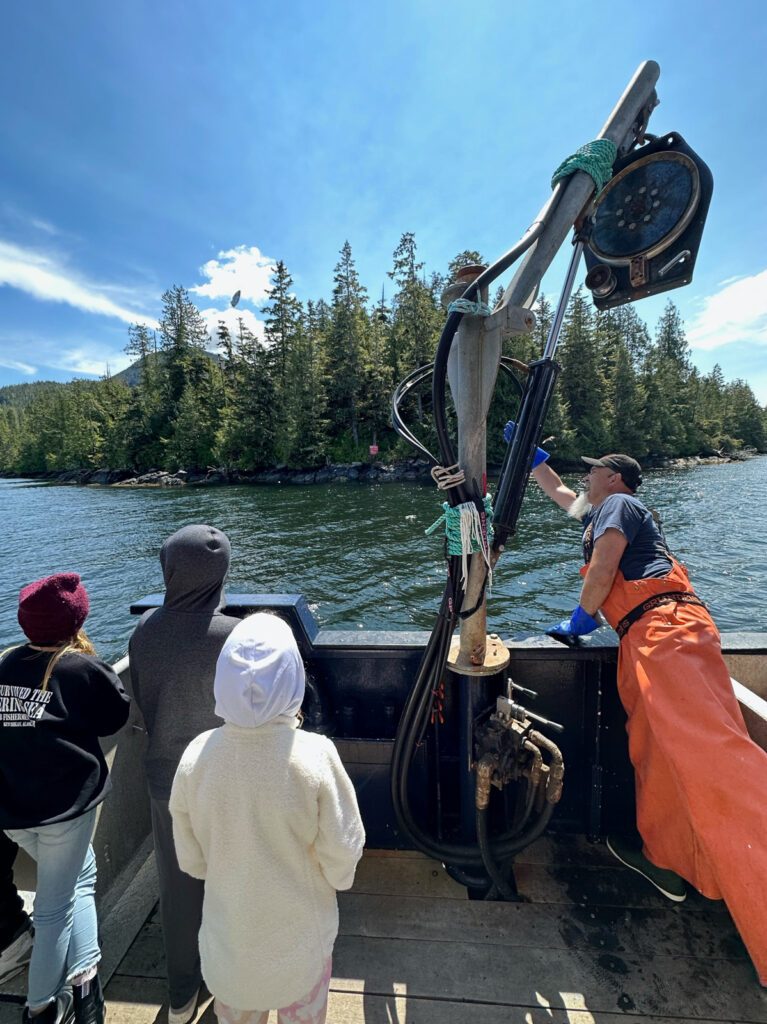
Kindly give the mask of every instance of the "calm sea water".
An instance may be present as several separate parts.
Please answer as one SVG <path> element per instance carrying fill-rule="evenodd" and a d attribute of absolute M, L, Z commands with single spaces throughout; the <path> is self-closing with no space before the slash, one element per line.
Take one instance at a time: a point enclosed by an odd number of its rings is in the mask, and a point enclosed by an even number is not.
<path fill-rule="evenodd" d="M 229 592 L 303 592 L 320 625 L 338 628 L 431 629 L 444 584 L 443 540 L 436 534 L 425 538 L 424 531 L 441 513 L 441 497 L 432 486 L 410 484 L 153 489 L 59 486 L 19 480 L 0 480 L 0 514 L 6 530 L 0 598 L 0 643 L 11 644 L 20 637 L 15 615 L 19 587 L 41 576 L 60 571 L 79 571 L 92 597 L 88 630 L 101 655 L 112 662 L 125 653 L 135 620 L 128 612 L 130 601 L 163 589 L 158 554 L 162 541 L 179 527 L 196 521 L 216 525 L 230 536 L 233 553 Z M 740 463 L 648 472 L 640 497 L 660 511 L 672 550 L 689 569 L 697 591 L 709 604 L 721 630 L 767 630 L 767 542 L 763 525 L 767 483 L 767 457 Z M 515 537 L 498 565 L 488 607 L 489 630 L 518 638 L 537 634 L 574 608 L 579 591 L 579 527 L 530 483 Z M 566 478 L 575 487 L 577 476 Z"/>

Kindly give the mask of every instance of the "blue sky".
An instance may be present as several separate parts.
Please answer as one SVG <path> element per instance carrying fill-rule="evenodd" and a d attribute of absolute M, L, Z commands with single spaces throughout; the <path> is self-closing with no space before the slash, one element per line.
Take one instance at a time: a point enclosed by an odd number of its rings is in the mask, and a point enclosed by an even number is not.
<path fill-rule="evenodd" d="M 4 59 L 0 68 L 0 384 L 101 374 L 124 367 L 128 323 L 156 321 L 166 287 L 184 284 L 212 324 L 237 288 L 244 294 L 239 310 L 255 328 L 274 261 L 284 259 L 300 299 L 329 298 L 339 249 L 348 238 L 363 284 L 378 297 L 402 232 L 413 231 L 427 271 L 443 271 L 454 254 L 471 247 L 493 261 L 520 237 L 546 198 L 553 169 L 600 128 L 641 60 L 655 59 L 662 67 L 651 131 L 679 131 L 713 169 L 714 195 L 692 285 L 669 294 L 683 313 L 695 363 L 706 373 L 718 361 L 727 379 L 745 378 L 763 403 L 767 402 L 767 144 L 765 134 L 767 3 L 762 0 L 563 2 L 518 0 L 345 2 L 184 1 L 70 0 L 66 3 L 8 4 L 3 14 Z M 558 294 L 567 256 L 562 253 L 544 281 L 544 292 Z M 667 299 L 663 296 L 636 304 L 653 329 Z"/>

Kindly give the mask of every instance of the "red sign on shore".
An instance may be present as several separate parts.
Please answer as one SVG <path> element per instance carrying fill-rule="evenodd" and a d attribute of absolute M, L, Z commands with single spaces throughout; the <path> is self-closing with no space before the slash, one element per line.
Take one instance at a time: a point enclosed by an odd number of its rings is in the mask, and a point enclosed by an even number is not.
<path fill-rule="evenodd" d="M 378 446 L 376 445 L 370 445 L 369 447 L 369 451 L 370 455 L 377 455 L 379 450 Z"/>

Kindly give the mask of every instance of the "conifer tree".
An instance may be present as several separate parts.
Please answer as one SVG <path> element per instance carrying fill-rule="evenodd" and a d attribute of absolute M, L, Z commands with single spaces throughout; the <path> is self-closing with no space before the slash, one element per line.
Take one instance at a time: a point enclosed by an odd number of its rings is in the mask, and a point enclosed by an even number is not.
<path fill-rule="evenodd" d="M 291 420 L 291 411 L 296 407 L 291 395 L 293 384 L 289 373 L 295 366 L 295 353 L 302 331 L 303 309 L 299 301 L 292 292 L 293 281 L 283 261 L 278 261 L 272 276 L 268 303 L 264 308 L 266 353 L 274 390 L 275 406 L 272 415 L 274 420 L 277 454 L 280 461 L 287 461 L 294 443 L 294 426 Z"/>
<path fill-rule="evenodd" d="M 692 455 L 699 449 L 701 438 L 695 423 L 696 380 L 691 371 L 688 345 L 681 318 L 675 305 L 669 300 L 657 325 L 655 342 L 648 351 L 643 373 L 644 385 L 647 396 L 643 419 L 643 431 L 648 438 L 652 437 L 654 450 L 660 448 L 664 454 Z"/>
<path fill-rule="evenodd" d="M 302 468 L 316 466 L 324 460 L 327 451 L 328 435 L 327 399 L 323 349 L 327 324 L 324 310 L 318 315 L 315 305 L 309 300 L 304 328 L 298 333 L 291 357 L 290 377 L 291 381 L 290 416 L 292 427 L 290 452 L 288 459 L 289 464 Z"/>
<path fill-rule="evenodd" d="M 387 429 L 390 422 L 390 399 L 397 382 L 392 379 L 386 359 L 386 353 L 390 349 L 391 311 L 386 304 L 384 292 L 382 288 L 381 298 L 370 314 L 371 331 L 370 364 L 368 371 L 366 392 L 363 405 L 363 419 L 369 432 L 372 445 L 378 445 L 382 435 Z"/>
<path fill-rule="evenodd" d="M 360 282 L 353 258 L 350 243 L 346 241 L 340 252 L 340 259 L 335 268 L 331 325 L 327 335 L 327 387 L 332 421 L 337 431 L 349 430 L 355 448 L 359 446 L 360 404 L 364 393 L 367 339 L 370 327 L 366 310 L 367 292 Z"/>
<path fill-rule="evenodd" d="M 749 385 L 741 379 L 737 379 L 726 387 L 726 411 L 723 425 L 726 433 L 742 445 L 764 451 L 767 446 L 767 434 L 765 430 L 765 417 Z"/>
<path fill-rule="evenodd" d="M 226 377 L 232 382 L 228 400 L 223 412 L 218 434 L 217 452 L 226 465 L 252 470 L 268 467 L 274 464 L 276 453 L 275 418 L 275 391 L 271 374 L 270 357 L 262 343 L 244 326 L 243 319 L 238 320 L 238 335 L 232 341 L 231 366 L 227 366 Z"/>
<path fill-rule="evenodd" d="M 603 403 L 606 385 L 599 341 L 594 315 L 580 288 L 571 300 L 562 331 L 558 355 L 562 368 L 557 387 L 561 398 L 566 407 L 569 422 L 579 452 L 567 452 L 570 457 L 582 453 L 604 451 L 607 439 L 606 411 Z"/>
<path fill-rule="evenodd" d="M 404 233 L 393 255 L 393 268 L 387 275 L 394 281 L 397 288 L 393 301 L 393 317 L 391 339 L 392 368 L 397 381 L 432 359 L 444 320 L 438 297 L 432 289 L 426 285 L 420 276 L 424 266 L 416 257 L 417 248 L 414 233 Z M 423 405 L 419 394 L 417 398 L 417 414 L 420 422 L 423 418 Z"/>
<path fill-rule="evenodd" d="M 392 304 L 393 320 L 392 325 L 393 349 L 396 353 L 398 380 L 422 366 L 432 358 L 444 317 L 435 294 L 420 278 L 424 264 L 416 258 L 416 237 L 411 230 L 402 235 L 394 252 L 392 269 L 387 273 L 397 288 Z"/>
<path fill-rule="evenodd" d="M 206 324 L 184 288 L 174 285 L 162 297 L 163 306 L 160 321 L 160 349 L 164 354 L 164 393 L 168 418 L 174 419 L 190 376 L 204 377 L 205 346 L 209 339 Z"/>
<path fill-rule="evenodd" d="M 126 352 L 138 360 L 140 371 L 139 381 L 131 390 L 127 408 L 124 415 L 124 456 L 126 465 L 140 473 L 163 465 L 165 450 L 161 439 L 168 434 L 168 413 L 165 399 L 161 359 L 158 350 L 156 335 L 144 325 L 132 324 L 128 330 L 128 341 Z"/>

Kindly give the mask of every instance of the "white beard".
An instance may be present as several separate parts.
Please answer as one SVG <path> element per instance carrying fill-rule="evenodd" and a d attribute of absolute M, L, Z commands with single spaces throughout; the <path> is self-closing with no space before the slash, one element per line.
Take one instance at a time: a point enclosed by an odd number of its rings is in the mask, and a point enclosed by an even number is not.
<path fill-rule="evenodd" d="M 592 511 L 593 507 L 589 499 L 588 491 L 581 491 L 567 510 L 568 515 L 580 521 L 589 513 Z"/>

